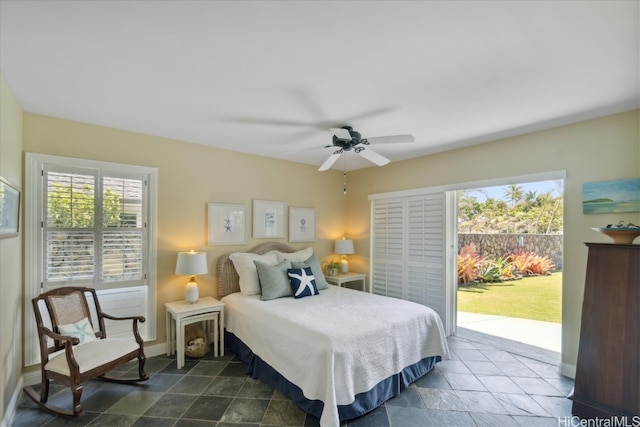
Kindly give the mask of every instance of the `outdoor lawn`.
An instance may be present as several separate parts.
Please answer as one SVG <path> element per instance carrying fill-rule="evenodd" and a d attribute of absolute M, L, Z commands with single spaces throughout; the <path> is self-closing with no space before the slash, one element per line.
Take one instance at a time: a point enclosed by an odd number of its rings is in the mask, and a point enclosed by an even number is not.
<path fill-rule="evenodd" d="M 519 280 L 496 283 L 482 283 L 466 285 L 459 285 L 457 294 L 459 311 L 529 319 L 550 322 L 561 323 L 561 304 L 562 272 L 557 272 L 550 275 L 527 277 Z"/>

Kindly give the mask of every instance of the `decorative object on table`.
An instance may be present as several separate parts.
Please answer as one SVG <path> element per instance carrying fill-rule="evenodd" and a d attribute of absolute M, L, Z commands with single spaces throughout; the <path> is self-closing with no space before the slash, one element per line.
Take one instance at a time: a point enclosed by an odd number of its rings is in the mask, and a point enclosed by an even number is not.
<path fill-rule="evenodd" d="M 338 274 L 340 270 L 340 263 L 332 260 L 332 261 L 328 263 L 325 269 L 326 273 L 330 276 L 334 276 Z"/>
<path fill-rule="evenodd" d="M 246 244 L 246 212 L 245 205 L 214 203 L 208 203 L 208 244 L 213 245 Z"/>
<path fill-rule="evenodd" d="M 307 208 L 289 207 L 289 242 L 316 242 L 316 210 L 312 208 Z"/>
<path fill-rule="evenodd" d="M 189 275 L 189 280 L 185 289 L 185 299 L 187 302 L 192 304 L 198 301 L 199 297 L 199 291 L 196 279 L 196 275 L 205 274 L 208 272 L 206 254 L 202 252 L 196 252 L 192 250 L 189 252 L 182 252 L 178 253 L 178 256 L 175 273 L 179 275 Z"/>
<path fill-rule="evenodd" d="M 284 229 L 285 217 L 285 202 L 257 200 L 253 200 L 253 238 L 284 238 L 285 228 Z"/>
<path fill-rule="evenodd" d="M 340 263 L 341 271 L 343 274 L 348 273 L 349 269 L 347 258 L 347 255 L 355 254 L 353 240 L 344 238 L 335 241 L 334 253 L 342 255 L 342 259 Z"/>
<path fill-rule="evenodd" d="M 0 178 L 0 238 L 5 238 L 18 236 L 19 224 L 20 190 L 1 177 Z"/>
<path fill-rule="evenodd" d="M 587 183 L 583 183 L 583 214 L 613 213 L 636 212 L 640 212 L 640 178 L 628 179 Z"/>
<path fill-rule="evenodd" d="M 630 223 L 624 224 L 622 221 L 615 225 L 610 224 L 605 227 L 593 227 L 592 229 L 606 235 L 612 239 L 615 244 L 632 244 L 633 240 L 640 235 L 640 226 Z"/>

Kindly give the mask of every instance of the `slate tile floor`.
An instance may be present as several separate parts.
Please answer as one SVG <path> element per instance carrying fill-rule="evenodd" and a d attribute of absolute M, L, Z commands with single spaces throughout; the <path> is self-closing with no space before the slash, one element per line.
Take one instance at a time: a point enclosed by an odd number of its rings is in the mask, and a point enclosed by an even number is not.
<path fill-rule="evenodd" d="M 224 357 L 214 358 L 209 355 L 202 359 L 187 359 L 184 368 L 175 369 L 175 357 L 159 356 L 147 359 L 146 370 L 151 377 L 145 384 L 132 386 L 94 380 L 85 385 L 82 400 L 86 414 L 73 420 L 55 417 L 40 409 L 23 394 L 12 427 L 57 426 L 164 426 L 179 427 L 318 426 L 318 420 L 301 412 L 286 398 L 266 385 L 247 376 L 243 366 L 229 351 Z M 474 426 L 549 426 L 568 425 L 565 417 L 570 417 L 571 401 L 566 398 L 574 382 L 557 374 L 557 367 L 457 337 L 450 337 L 449 342 L 452 358 L 438 364 L 434 370 L 384 405 L 360 418 L 342 424 L 347 427 Z M 50 400 L 60 405 L 69 405 L 71 397 L 69 390 L 54 386 Z M 127 365 L 122 371 L 136 369 L 134 365 Z"/>

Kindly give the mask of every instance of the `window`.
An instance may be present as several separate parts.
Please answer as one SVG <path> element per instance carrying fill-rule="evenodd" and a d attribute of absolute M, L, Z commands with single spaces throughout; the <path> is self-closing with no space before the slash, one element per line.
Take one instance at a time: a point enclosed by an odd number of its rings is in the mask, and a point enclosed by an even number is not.
<path fill-rule="evenodd" d="M 27 187 L 29 196 L 26 200 L 28 216 L 26 220 L 27 270 L 27 301 L 43 291 L 62 286 L 85 286 L 97 289 L 104 309 L 111 314 L 120 315 L 142 314 L 149 320 L 141 325 L 141 333 L 148 339 L 155 339 L 155 261 L 156 257 L 155 230 L 157 169 L 27 153 Z M 30 304 L 26 304 L 27 320 L 32 316 Z M 27 353 L 27 359 L 34 354 Z"/>
<path fill-rule="evenodd" d="M 45 163 L 42 173 L 42 186 L 45 200 L 42 227 L 44 244 L 42 248 L 44 261 L 43 288 L 73 285 L 89 286 L 98 289 L 139 285 L 144 284 L 147 260 L 147 223 L 145 206 L 147 178 L 145 173 L 134 176 L 124 176 L 120 173 L 101 169 L 86 171 Z"/>

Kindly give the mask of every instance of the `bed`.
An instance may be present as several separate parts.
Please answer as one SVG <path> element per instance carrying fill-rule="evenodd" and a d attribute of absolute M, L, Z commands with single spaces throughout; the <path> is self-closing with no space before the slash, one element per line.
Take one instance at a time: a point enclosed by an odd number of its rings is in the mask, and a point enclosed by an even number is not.
<path fill-rule="evenodd" d="M 439 360 L 449 357 L 446 336 L 439 316 L 428 307 L 402 300 L 379 296 L 356 290 L 329 285 L 319 290 L 318 294 L 303 298 L 288 296 L 263 300 L 264 296 L 247 291 L 247 272 L 237 261 L 238 255 L 250 257 L 277 255 L 280 268 L 291 259 L 294 267 L 305 267 L 316 276 L 322 276 L 318 261 L 294 262 L 295 256 L 308 256 L 309 252 L 297 251 L 284 244 L 268 242 L 260 245 L 243 254 L 234 253 L 222 256 L 218 261 L 218 295 L 225 304 L 225 343 L 247 367 L 248 374 L 270 385 L 292 400 L 302 410 L 318 418 L 322 427 L 340 426 L 340 421 L 356 418 L 376 408 L 431 370 Z M 259 276 L 260 291 L 266 295 L 265 277 Z M 324 277 L 317 277 L 319 283 Z"/>

